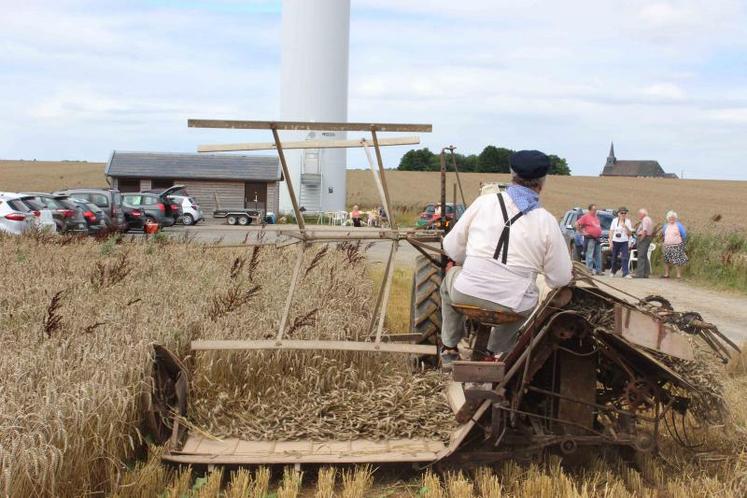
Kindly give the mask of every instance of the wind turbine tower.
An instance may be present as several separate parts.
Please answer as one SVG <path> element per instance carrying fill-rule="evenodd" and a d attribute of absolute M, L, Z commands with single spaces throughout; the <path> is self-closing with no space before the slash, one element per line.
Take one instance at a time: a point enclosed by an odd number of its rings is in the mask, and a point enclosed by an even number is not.
<path fill-rule="evenodd" d="M 281 115 L 283 120 L 294 121 L 347 122 L 349 50 L 350 0 L 282 0 Z M 289 172 L 301 206 L 308 212 L 345 210 L 346 206 L 346 149 L 308 149 L 286 151 Z M 345 139 L 346 133 L 320 130 L 309 132 L 287 132 L 282 135 L 284 140 L 322 139 Z M 283 184 L 280 194 L 280 210 L 289 213 L 292 208 L 287 189 Z"/>

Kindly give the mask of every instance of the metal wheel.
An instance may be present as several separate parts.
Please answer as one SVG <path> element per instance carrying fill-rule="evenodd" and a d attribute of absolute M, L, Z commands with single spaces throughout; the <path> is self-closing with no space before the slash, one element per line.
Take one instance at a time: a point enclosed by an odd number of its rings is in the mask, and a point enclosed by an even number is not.
<path fill-rule="evenodd" d="M 441 308 L 440 287 L 442 279 L 439 268 L 424 256 L 421 255 L 417 257 L 412 287 L 411 300 L 410 328 L 412 333 L 420 334 L 420 338 L 416 340 L 417 343 L 438 345 L 440 341 L 441 319 Z"/>
<path fill-rule="evenodd" d="M 238 217 L 238 224 L 244 226 L 248 225 L 250 222 L 250 218 L 247 216 L 246 216 L 243 215 Z"/>
<path fill-rule="evenodd" d="M 192 225 L 194 222 L 192 215 L 188 214 L 184 214 L 182 217 L 182 223 L 186 226 Z"/>
<path fill-rule="evenodd" d="M 163 444 L 171 439 L 175 444 L 185 431 L 185 427 L 174 424 L 174 416 L 186 416 L 188 401 L 189 380 L 187 370 L 175 355 L 162 346 L 155 344 L 151 375 L 146 378 L 146 387 L 142 394 L 142 410 L 145 426 L 157 444 Z"/>
<path fill-rule="evenodd" d="M 236 225 L 237 223 L 237 217 L 234 215 L 229 215 L 227 218 L 227 223 L 230 225 Z"/>

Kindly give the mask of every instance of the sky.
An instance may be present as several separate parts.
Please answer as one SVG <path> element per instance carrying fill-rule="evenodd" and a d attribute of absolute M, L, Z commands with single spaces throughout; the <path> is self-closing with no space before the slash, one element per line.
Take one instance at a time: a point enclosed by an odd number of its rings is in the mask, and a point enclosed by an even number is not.
<path fill-rule="evenodd" d="M 487 0 L 352 0 L 348 120 L 352 121 L 433 123 L 433 133 L 421 135 L 422 144 L 435 151 L 452 143 L 460 153 L 478 153 L 487 143 L 514 149 L 536 149 L 566 157 L 574 175 L 599 175 L 613 139 L 618 159 L 656 159 L 668 171 L 692 178 L 747 179 L 747 3 L 743 0 L 696 0 L 668 1 L 619 0 L 509 1 Z M 187 118 L 278 120 L 280 108 L 280 0 L 0 0 L 0 158 L 17 159 L 106 161 L 113 150 L 195 151 L 198 144 L 269 140 L 267 133 L 187 129 Z M 405 148 L 387 148 L 384 158 L 387 166 L 395 168 Z M 347 154 L 350 168 L 367 164 L 361 151 Z"/>

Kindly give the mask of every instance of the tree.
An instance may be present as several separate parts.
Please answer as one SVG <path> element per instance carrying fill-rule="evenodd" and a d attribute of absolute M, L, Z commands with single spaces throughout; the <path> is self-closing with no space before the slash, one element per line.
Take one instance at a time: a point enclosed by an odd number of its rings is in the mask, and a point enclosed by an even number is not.
<path fill-rule="evenodd" d="M 410 171 L 424 171 L 433 170 L 434 157 L 438 165 L 438 156 L 432 152 L 427 147 L 422 149 L 413 149 L 404 154 L 400 161 L 398 168 L 399 170 Z"/>
<path fill-rule="evenodd" d="M 560 157 L 556 155 L 549 155 L 548 158 L 550 159 L 551 165 L 549 173 L 551 175 L 562 175 L 569 176 L 571 175 L 571 171 L 567 163 L 566 159 Z"/>
<path fill-rule="evenodd" d="M 509 160 L 513 151 L 509 149 L 496 147 L 492 145 L 487 145 L 479 155 L 477 159 L 477 167 L 476 171 L 483 172 L 508 173 L 510 170 L 510 164 Z"/>

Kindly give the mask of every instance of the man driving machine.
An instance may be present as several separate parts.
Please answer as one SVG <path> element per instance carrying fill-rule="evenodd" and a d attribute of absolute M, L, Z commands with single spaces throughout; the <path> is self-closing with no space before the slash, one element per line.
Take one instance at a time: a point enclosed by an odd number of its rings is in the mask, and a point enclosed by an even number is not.
<path fill-rule="evenodd" d="M 557 220 L 546 210 L 541 207 L 539 198 L 550 166 L 550 160 L 544 153 L 534 150 L 516 151 L 510 158 L 512 181 L 505 192 L 482 195 L 473 202 L 443 240 L 443 249 L 455 265 L 448 269 L 440 289 L 442 301 L 442 365 L 448 368 L 452 362 L 459 359 L 458 344 L 464 333 L 464 317 L 451 305 L 469 305 L 492 311 L 514 312 L 527 317 L 538 303 L 539 291 L 536 283 L 537 273 L 543 273 L 548 287 L 555 288 L 567 285 L 572 279 L 572 262 Z M 487 354 L 496 359 L 509 352 L 515 341 L 515 334 L 522 325 L 520 321 L 493 327 L 487 347 Z"/>

